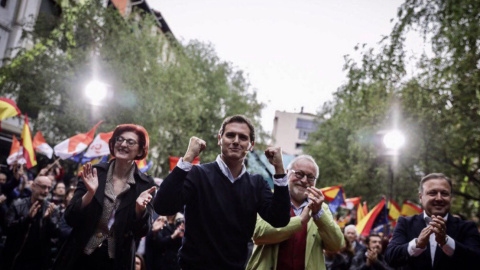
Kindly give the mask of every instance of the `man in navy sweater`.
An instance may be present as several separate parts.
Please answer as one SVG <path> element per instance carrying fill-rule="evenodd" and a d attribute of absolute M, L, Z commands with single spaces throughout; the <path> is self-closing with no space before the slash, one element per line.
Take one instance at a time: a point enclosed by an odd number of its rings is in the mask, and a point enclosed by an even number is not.
<path fill-rule="evenodd" d="M 179 253 L 179 264 L 183 270 L 200 269 L 243 269 L 246 263 L 248 250 L 247 245 L 252 236 L 255 226 L 257 213 L 266 221 L 275 227 L 283 227 L 287 225 L 290 219 L 290 201 L 285 171 L 283 165 L 281 148 L 277 147 L 270 147 L 266 150 L 265 154 L 275 169 L 273 194 L 267 182 L 259 175 L 254 175 L 247 172 L 244 163 L 245 156 L 253 148 L 255 141 L 255 130 L 249 119 L 241 115 L 237 115 L 226 118 L 223 122 L 218 135 L 218 144 L 221 149 L 221 153 L 214 162 L 204 164 L 197 166 L 192 166 L 192 162 L 206 147 L 205 141 L 196 137 L 191 138 L 185 155 L 163 182 L 154 200 L 154 210 L 161 215 L 170 215 L 183 210 L 185 215 L 185 233 Z"/>

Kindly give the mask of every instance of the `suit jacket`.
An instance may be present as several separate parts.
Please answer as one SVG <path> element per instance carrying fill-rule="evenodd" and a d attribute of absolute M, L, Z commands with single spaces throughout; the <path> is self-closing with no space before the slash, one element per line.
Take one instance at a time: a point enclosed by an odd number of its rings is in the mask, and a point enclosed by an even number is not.
<path fill-rule="evenodd" d="M 410 217 L 400 217 L 394 231 L 393 237 L 387 247 L 385 255 L 386 261 L 392 266 L 397 267 L 404 266 L 405 269 L 478 269 L 480 262 L 480 236 L 477 228 L 473 222 L 469 221 L 464 221 L 449 214 L 446 224 L 447 231 L 447 235 L 455 241 L 455 251 L 451 257 L 445 254 L 438 245 L 435 252 L 433 267 L 431 258 L 430 245 L 427 245 L 426 250 L 417 257 L 413 257 L 409 255 L 407 250 L 409 242 L 413 239 L 418 237 L 423 228 L 427 226 L 423 218 L 423 213 Z"/>
<path fill-rule="evenodd" d="M 370 266 L 366 265 L 367 260 L 366 251 L 364 252 L 358 252 L 353 259 L 350 267 L 349 270 L 391 270 L 394 268 L 390 268 L 387 264 L 384 259 L 384 255 L 380 254 L 377 256 L 377 261 Z"/>
<path fill-rule="evenodd" d="M 319 269 L 324 270 L 326 269 L 324 260 L 323 249 L 335 252 L 344 247 L 345 243 L 344 237 L 339 227 L 335 222 L 329 209 L 327 204 L 323 202 L 322 207 L 324 212 L 320 219 L 315 222 L 312 217 L 307 225 L 307 238 L 305 254 L 305 270 Z M 252 256 L 249 261 L 246 270 L 262 269 L 276 269 L 277 267 L 279 244 L 288 239 L 296 232 L 302 229 L 301 219 L 299 216 L 291 217 L 290 221 L 286 227 L 278 228 L 273 227 L 258 216 L 253 237 L 255 245 Z"/>
<path fill-rule="evenodd" d="M 90 204 L 81 210 L 81 200 L 87 190 L 83 181 L 79 181 L 73 197 L 65 212 L 65 218 L 67 222 L 73 229 L 70 235 L 61 250 L 54 265 L 54 269 L 72 269 L 96 229 L 102 214 L 107 174 L 110 163 L 95 164 L 94 166 L 97 170 L 99 185 Z M 122 200 L 115 213 L 114 235 L 115 239 L 115 269 L 134 269 L 134 258 L 136 247 L 141 237 L 145 236 L 150 228 L 151 224 L 151 216 L 153 209 L 149 203 L 143 216 L 137 219 L 135 212 L 135 205 L 136 200 L 141 193 L 154 185 L 153 179 L 151 177 L 139 172 L 137 167 L 134 174 L 135 184 L 123 196 Z"/>

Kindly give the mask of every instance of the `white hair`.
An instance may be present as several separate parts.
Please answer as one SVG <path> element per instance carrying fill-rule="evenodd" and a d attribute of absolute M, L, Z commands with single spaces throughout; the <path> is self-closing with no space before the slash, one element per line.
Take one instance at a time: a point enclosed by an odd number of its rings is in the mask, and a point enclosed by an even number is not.
<path fill-rule="evenodd" d="M 358 236 L 358 232 L 355 225 L 352 224 L 348 225 L 344 228 L 344 230 L 345 234 L 349 229 L 353 229 L 356 235 Z"/>
<path fill-rule="evenodd" d="M 317 164 L 313 158 L 312 156 L 308 155 L 300 155 L 296 157 L 288 164 L 287 169 L 290 170 L 291 170 L 294 164 L 300 160 L 305 159 L 311 161 L 314 165 L 316 172 L 315 178 L 318 178 L 319 174 L 319 168 Z"/>

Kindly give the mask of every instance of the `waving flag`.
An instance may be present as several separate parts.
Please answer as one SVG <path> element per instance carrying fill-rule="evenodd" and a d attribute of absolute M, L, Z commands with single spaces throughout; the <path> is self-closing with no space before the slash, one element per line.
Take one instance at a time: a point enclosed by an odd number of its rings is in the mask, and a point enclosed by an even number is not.
<path fill-rule="evenodd" d="M 361 197 L 355 197 L 351 198 L 347 198 L 345 201 L 345 208 L 350 209 L 352 209 L 360 203 Z"/>
<path fill-rule="evenodd" d="M 37 165 L 36 157 L 35 154 L 33 146 L 31 133 L 30 131 L 28 118 L 26 114 L 25 115 L 25 120 L 22 133 L 21 134 L 22 143 L 23 149 L 23 157 L 25 158 L 26 162 L 27 169 L 29 169 Z"/>
<path fill-rule="evenodd" d="M 323 188 L 321 190 L 324 196 L 326 201 L 329 202 L 329 207 L 332 213 L 336 213 L 337 208 L 341 205 L 345 203 L 345 195 L 343 189 L 341 185 L 336 186 Z"/>
<path fill-rule="evenodd" d="M 367 203 L 365 201 L 363 204 L 363 208 L 361 204 L 358 204 L 357 211 L 357 225 L 368 213 Z"/>
<path fill-rule="evenodd" d="M 363 235 L 364 236 L 368 236 L 374 224 L 376 219 L 379 215 L 381 211 L 385 209 L 385 203 L 386 201 L 384 197 L 363 219 L 357 223 L 356 227 L 359 234 Z"/>
<path fill-rule="evenodd" d="M 26 162 L 24 158 L 23 157 L 23 150 L 20 144 L 15 135 L 13 135 L 11 148 L 10 153 L 7 159 L 7 164 L 10 165 L 17 163 L 20 164 L 25 164 Z"/>
<path fill-rule="evenodd" d="M 86 158 L 103 156 L 111 154 L 110 153 L 110 151 L 108 143 L 113 134 L 113 130 L 112 132 L 106 133 L 99 133 L 95 138 L 88 148 L 84 156 Z"/>
<path fill-rule="evenodd" d="M 399 206 L 394 200 L 390 199 L 388 203 L 388 218 L 395 221 L 397 220 L 401 213 L 400 207 Z"/>
<path fill-rule="evenodd" d="M 0 98 L 0 121 L 7 118 L 16 116 L 21 114 L 21 113 L 14 101 L 11 100 L 6 98 Z"/>
<path fill-rule="evenodd" d="M 55 154 L 62 159 L 66 159 L 79 153 L 85 150 L 92 141 L 93 141 L 95 132 L 97 128 L 102 122 L 101 120 L 87 133 L 78 134 L 65 140 L 58 144 L 54 148 Z"/>
<path fill-rule="evenodd" d="M 175 167 L 179 160 L 179 157 L 169 156 L 170 171 L 172 171 Z M 196 157 L 192 163 L 193 165 L 197 165 L 201 163 L 200 162 L 199 157 Z"/>
<path fill-rule="evenodd" d="M 136 163 L 139 170 L 143 173 L 145 173 L 152 167 L 153 163 L 152 161 L 147 162 L 146 158 L 145 158 L 141 160 L 135 160 L 135 164 Z"/>
<path fill-rule="evenodd" d="M 412 216 L 414 215 L 419 214 L 422 212 L 422 208 L 418 205 L 408 200 L 405 200 L 402 206 L 401 215 L 404 216 Z"/>
<path fill-rule="evenodd" d="M 80 154 L 76 156 L 69 158 L 72 159 L 75 157 L 76 157 L 77 160 L 76 161 L 79 165 L 77 171 L 77 175 L 80 176 L 83 171 L 83 164 L 89 162 L 93 165 L 94 165 L 98 163 L 104 163 L 108 162 L 108 156 L 99 157 L 91 158 L 82 158 L 81 161 L 80 159 L 82 155 Z M 81 162 L 79 162 L 80 160 Z"/>
<path fill-rule="evenodd" d="M 33 147 L 36 152 L 46 155 L 49 159 L 51 159 L 53 155 L 53 150 L 51 146 L 47 144 L 47 143 L 42 134 L 39 130 L 34 137 L 33 142 Z"/>

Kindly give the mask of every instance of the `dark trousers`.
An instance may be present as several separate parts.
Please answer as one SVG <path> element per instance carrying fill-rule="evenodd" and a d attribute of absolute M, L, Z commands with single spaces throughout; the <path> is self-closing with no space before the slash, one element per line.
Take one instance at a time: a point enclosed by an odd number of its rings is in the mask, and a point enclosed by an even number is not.
<path fill-rule="evenodd" d="M 93 253 L 89 255 L 83 253 L 79 258 L 75 266 L 75 270 L 86 270 L 84 269 L 93 270 L 103 270 L 114 269 L 114 259 L 109 258 L 108 249 L 108 242 L 109 241 L 105 240 L 100 247 L 97 248 Z"/>

